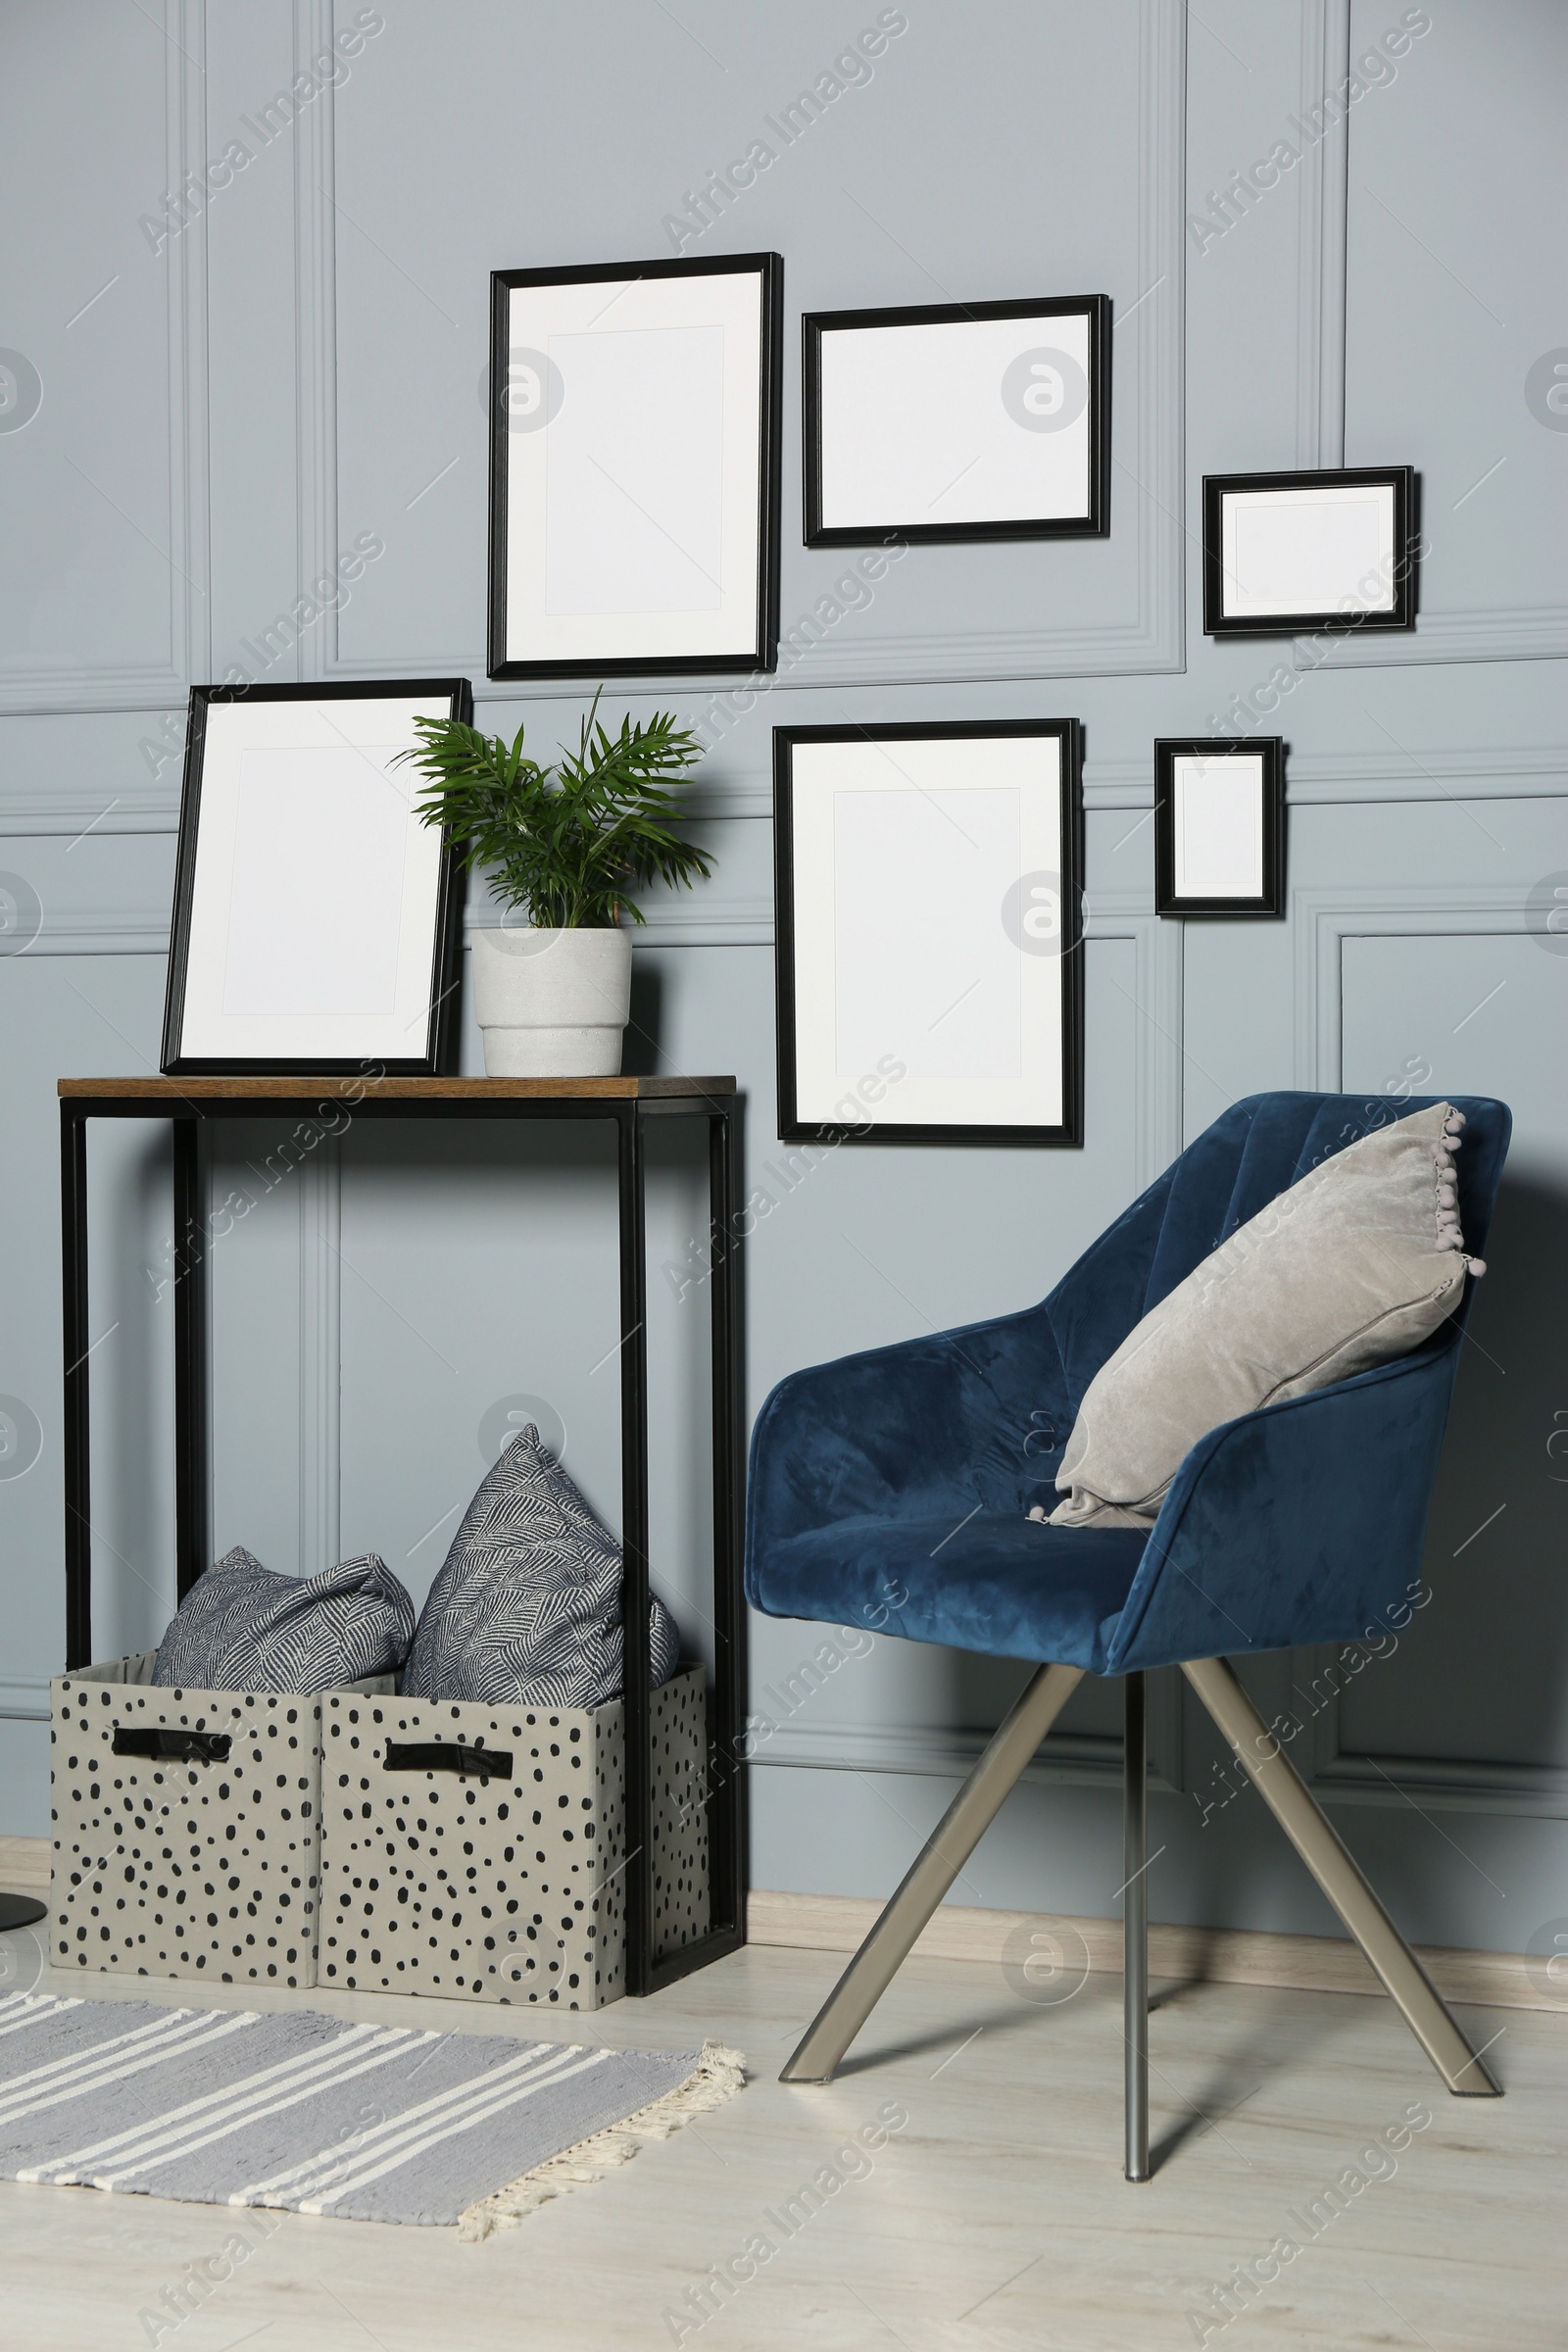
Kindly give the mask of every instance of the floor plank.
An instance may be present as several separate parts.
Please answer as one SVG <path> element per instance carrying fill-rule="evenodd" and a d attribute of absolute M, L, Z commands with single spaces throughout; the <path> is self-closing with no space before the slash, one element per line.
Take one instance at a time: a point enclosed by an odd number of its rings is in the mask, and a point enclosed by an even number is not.
<path fill-rule="evenodd" d="M 1544 2013 L 1474 2009 L 1467 2019 L 1504 2084 L 1503 2100 L 1450 2100 L 1387 2001 L 1220 1984 L 1158 1988 L 1151 2032 L 1156 2180 L 1134 2189 L 1120 2179 L 1120 1985 L 1099 1973 L 1054 2006 L 1020 1997 L 999 1970 L 936 1959 L 908 1962 L 831 2086 L 780 2086 L 776 2071 L 842 1965 L 834 1954 L 753 1946 L 646 2003 L 624 2002 L 587 2018 L 317 1990 L 307 1996 L 202 1985 L 206 2006 L 307 2007 L 377 2020 L 611 2045 L 723 2039 L 747 2053 L 748 2087 L 723 2109 L 481 2245 L 458 2245 L 454 2233 L 283 2216 L 187 2320 L 155 2335 L 163 2293 L 233 2234 L 238 2217 L 160 2200 L 0 2183 L 0 2261 L 11 2339 L 41 2352 L 161 2343 L 184 2352 L 337 2352 L 358 2342 L 389 2352 L 661 2345 L 905 2352 L 1157 2352 L 1204 2341 L 1248 2352 L 1308 2352 L 1308 2347 L 1560 2352 L 1568 2333 L 1568 2023 Z M 118 1999 L 189 2000 L 189 1986 L 49 1977 L 40 1984 Z M 1270 2280 L 1235 2290 L 1229 2326 L 1212 2291 L 1285 2237 L 1300 2246 Z M 713 2273 L 761 2235 L 774 2247 L 751 2277 L 720 2290 Z M 846 2155 L 857 2132 L 892 2123 L 881 2149 Z M 27 1979 L 28 1938 L 12 1936 L 2 1948 Z"/>

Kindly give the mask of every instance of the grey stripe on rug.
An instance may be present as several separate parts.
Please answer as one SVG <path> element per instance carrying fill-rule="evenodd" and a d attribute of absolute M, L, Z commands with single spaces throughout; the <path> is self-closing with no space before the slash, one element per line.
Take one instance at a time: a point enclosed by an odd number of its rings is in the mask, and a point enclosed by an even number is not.
<path fill-rule="evenodd" d="M 740 2056 L 713 2044 L 671 2052 L 601 2049 L 344 2022 L 319 2013 L 203 2010 L 18 1993 L 0 1998 L 0 2178 L 217 2204 L 281 2207 L 318 2216 L 459 2227 L 471 2239 L 634 2154 L 643 2138 L 658 2138 L 729 2097 L 743 2082 Z"/>

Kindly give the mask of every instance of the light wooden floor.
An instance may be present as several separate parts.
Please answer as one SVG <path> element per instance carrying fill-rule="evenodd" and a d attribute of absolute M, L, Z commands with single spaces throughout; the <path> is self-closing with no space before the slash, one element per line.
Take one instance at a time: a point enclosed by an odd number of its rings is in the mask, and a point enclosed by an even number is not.
<path fill-rule="evenodd" d="M 782 2088 L 775 2073 L 842 1964 L 835 1955 L 754 1946 L 647 2004 L 624 2002 L 587 2019 L 326 1992 L 290 1996 L 229 1990 L 225 2006 L 303 2006 L 422 2026 L 656 2047 L 716 2037 L 746 2052 L 748 2087 L 722 2110 L 482 2245 L 459 2245 L 453 2232 L 282 2217 L 275 2232 L 195 2315 L 157 2340 L 181 2352 L 584 2352 L 669 2344 L 830 2351 L 1171 2352 L 1200 2340 L 1189 2317 L 1231 2269 L 1309 2230 L 1297 2217 L 1412 2105 L 1430 2117 L 1385 2178 L 1371 2179 L 1231 2325 L 1206 2337 L 1229 2352 L 1408 2347 L 1410 2352 L 1562 2352 L 1568 2324 L 1568 2018 L 1483 2008 L 1465 2014 L 1508 2090 L 1500 2102 L 1449 2099 L 1386 2000 L 1221 1984 L 1164 1992 L 1152 2023 L 1157 2180 L 1134 2189 L 1120 2180 L 1120 1981 L 1096 1975 L 1063 2006 L 1034 2007 L 989 1967 L 935 1959 L 908 1963 L 833 2086 Z M 0 2183 L 0 2340 L 38 2352 L 117 2352 L 151 2340 L 140 2315 L 194 2259 L 220 2250 L 233 2220 L 195 2205 Z M 889 2101 L 908 2115 L 864 2176 L 849 2180 L 708 2323 L 677 2335 L 664 2316 L 708 2269 L 739 2252 L 804 2182 Z M 190 1998 L 189 1987 L 91 1981 L 102 1997 Z"/>

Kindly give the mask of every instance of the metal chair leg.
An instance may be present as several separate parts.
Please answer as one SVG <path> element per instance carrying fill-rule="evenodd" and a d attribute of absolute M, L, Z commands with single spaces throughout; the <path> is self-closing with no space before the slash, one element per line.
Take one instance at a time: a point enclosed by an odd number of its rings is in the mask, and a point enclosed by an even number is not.
<path fill-rule="evenodd" d="M 1149 2152 L 1148 2021 L 1149 2017 L 1149 1974 L 1147 1842 L 1147 1698 L 1145 1675 L 1137 1671 L 1124 1678 L 1124 1882 L 1123 1890 L 1125 2090 L 1124 2102 L 1125 2139 L 1124 2176 L 1132 2183 L 1151 2179 Z"/>
<path fill-rule="evenodd" d="M 780 2075 L 782 2082 L 828 2082 L 842 2058 L 1082 1677 L 1083 1669 L 1055 1664 L 1041 1667 L 1013 1706 Z"/>
<path fill-rule="evenodd" d="M 1322 1890 L 1375 1970 L 1453 2095 L 1497 2096 L 1499 2091 L 1356 1864 L 1224 1659 L 1186 1662 L 1182 1670 L 1237 1754 Z"/>

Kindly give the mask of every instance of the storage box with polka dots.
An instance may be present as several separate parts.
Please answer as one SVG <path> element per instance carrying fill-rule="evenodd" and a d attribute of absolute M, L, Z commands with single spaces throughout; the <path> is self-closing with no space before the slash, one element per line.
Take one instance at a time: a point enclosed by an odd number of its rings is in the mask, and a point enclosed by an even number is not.
<path fill-rule="evenodd" d="M 528 1708 L 338 1694 L 323 1694 L 320 1984 L 590 2010 L 616 1999 L 623 1989 L 625 1842 L 622 1708 L 618 1699 L 593 1710 Z M 705 1674 L 694 1665 L 650 1694 L 656 1954 L 662 1957 L 706 1932 L 709 1922 Z"/>
<path fill-rule="evenodd" d="M 152 1685 L 155 1651 L 87 1666 L 53 1683 L 51 1739 L 53 1836 L 51 1959 L 58 1968 L 310 1987 L 317 1980 L 321 1700 L 318 1696 L 185 1690 Z M 391 1677 L 357 1686 L 364 1694 L 393 1690 Z"/>

